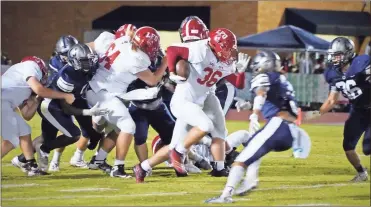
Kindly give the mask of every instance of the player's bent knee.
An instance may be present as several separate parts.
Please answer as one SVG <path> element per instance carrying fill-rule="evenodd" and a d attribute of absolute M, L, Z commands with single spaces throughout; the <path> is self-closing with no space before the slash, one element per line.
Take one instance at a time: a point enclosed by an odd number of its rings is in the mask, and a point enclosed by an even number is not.
<path fill-rule="evenodd" d="M 140 146 L 138 145 L 142 145 L 146 143 L 147 137 L 140 136 L 138 137 L 134 137 L 134 139 L 135 145 Z"/>
<path fill-rule="evenodd" d="M 135 123 L 132 119 L 124 118 L 126 119 L 122 119 L 118 120 L 117 125 L 117 126 L 120 130 L 122 132 L 130 134 L 134 135 L 133 134 L 135 133 L 136 127 Z"/>
<path fill-rule="evenodd" d="M 205 132 L 210 132 L 214 130 L 214 125 L 212 121 L 210 120 L 205 120 L 201 122 L 200 123 L 197 127 L 201 130 Z"/>

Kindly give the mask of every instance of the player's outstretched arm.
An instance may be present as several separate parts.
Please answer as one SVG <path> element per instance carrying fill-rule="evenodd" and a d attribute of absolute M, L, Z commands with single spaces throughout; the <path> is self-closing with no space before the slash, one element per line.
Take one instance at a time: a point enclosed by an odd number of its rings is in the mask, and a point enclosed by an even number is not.
<path fill-rule="evenodd" d="M 30 96 L 30 98 L 21 105 L 18 107 L 21 113 L 23 118 L 27 121 L 29 121 L 32 119 L 36 112 L 39 104 L 40 102 L 40 98 L 36 96 Z"/>
<path fill-rule="evenodd" d="M 154 72 L 153 73 L 148 69 L 138 73 L 136 73 L 136 75 L 140 80 L 144 81 L 147 85 L 151 86 L 155 86 L 161 81 L 163 76 L 164 76 L 166 68 L 167 68 L 167 59 L 168 58 L 164 57 L 161 64 L 158 69 Z"/>
<path fill-rule="evenodd" d="M 236 74 L 232 74 L 228 76 L 225 77 L 225 79 L 237 88 L 239 89 L 243 89 L 245 86 L 245 72 L 243 72 Z"/>
<path fill-rule="evenodd" d="M 337 102 L 339 97 L 339 93 L 335 91 L 331 91 L 327 99 L 320 108 L 319 112 L 320 112 L 321 115 L 328 112 L 333 109 Z"/>
<path fill-rule="evenodd" d="M 99 103 L 98 103 L 90 109 L 83 109 L 77 108 L 67 103 L 66 101 L 62 100 L 61 99 L 61 104 L 63 112 L 69 115 L 78 116 L 103 116 L 110 113 L 111 111 L 108 109 L 102 109 L 98 107 Z"/>
<path fill-rule="evenodd" d="M 27 82 L 33 91 L 34 92 L 38 95 L 44 98 L 57 99 L 64 99 L 67 103 L 71 104 L 74 102 L 75 98 L 73 94 L 71 94 L 55 91 L 51 89 L 44 87 L 35 77 L 31 77 L 29 78 L 28 78 Z"/>

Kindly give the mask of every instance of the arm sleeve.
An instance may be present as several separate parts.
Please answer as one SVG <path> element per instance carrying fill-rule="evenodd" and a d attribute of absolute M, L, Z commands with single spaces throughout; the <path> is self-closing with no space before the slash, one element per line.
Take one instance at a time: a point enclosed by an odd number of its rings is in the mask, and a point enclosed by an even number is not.
<path fill-rule="evenodd" d="M 230 75 L 225 77 L 225 79 L 237 88 L 239 89 L 243 89 L 245 86 L 245 73 L 238 73 L 240 74 L 235 75 L 237 74 L 232 74 Z"/>
<path fill-rule="evenodd" d="M 81 116 L 82 114 L 83 109 L 80 109 L 68 104 L 65 100 L 60 100 L 61 105 L 63 112 L 69 115 L 77 116 Z"/>

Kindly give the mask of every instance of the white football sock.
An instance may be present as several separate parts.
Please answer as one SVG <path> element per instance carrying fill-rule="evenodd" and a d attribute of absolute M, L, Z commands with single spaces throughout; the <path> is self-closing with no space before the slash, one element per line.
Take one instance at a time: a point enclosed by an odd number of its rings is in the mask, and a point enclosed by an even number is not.
<path fill-rule="evenodd" d="M 224 169 L 225 167 L 224 163 L 225 165 L 224 161 L 215 161 L 216 165 L 216 170 L 219 171 Z"/>
<path fill-rule="evenodd" d="M 95 159 L 98 160 L 102 160 L 106 159 L 106 158 L 108 154 L 108 153 L 101 148 L 100 150 L 99 148 L 98 154 L 97 154 Z"/>
<path fill-rule="evenodd" d="M 233 166 L 229 173 L 229 174 L 226 185 L 221 196 L 222 197 L 228 197 L 232 196 L 235 188 L 238 183 L 240 182 L 244 175 L 244 168 L 241 166 Z"/>
<path fill-rule="evenodd" d="M 143 170 L 147 171 L 147 172 L 153 169 L 151 167 L 148 160 L 146 160 L 144 161 L 140 164 Z"/>
<path fill-rule="evenodd" d="M 114 164 L 115 166 L 120 165 L 124 165 L 125 163 L 125 161 L 123 160 L 118 160 L 116 158 Z"/>
<path fill-rule="evenodd" d="M 84 151 L 81 150 L 77 148 L 74 154 L 74 158 L 77 160 L 82 160 L 83 158 Z"/>
<path fill-rule="evenodd" d="M 236 148 L 242 144 L 248 141 L 250 137 L 249 132 L 245 130 L 240 130 L 233 133 L 228 136 L 227 135 L 226 141 L 230 147 L 231 148 Z"/>
<path fill-rule="evenodd" d="M 253 181 L 258 181 L 258 177 L 259 169 L 261 163 L 261 159 L 259 159 L 248 166 L 246 174 L 246 179 L 248 179 L 250 181 L 255 182 Z"/>
<path fill-rule="evenodd" d="M 53 157 L 51 162 L 58 163 L 60 162 L 60 159 L 62 154 L 56 150 L 54 150 L 54 152 Z"/>

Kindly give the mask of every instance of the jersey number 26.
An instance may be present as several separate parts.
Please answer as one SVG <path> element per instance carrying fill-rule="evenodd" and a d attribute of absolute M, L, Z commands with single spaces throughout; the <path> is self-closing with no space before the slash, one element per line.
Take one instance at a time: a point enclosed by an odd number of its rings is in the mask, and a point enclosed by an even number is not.
<path fill-rule="evenodd" d="M 352 100 L 355 99 L 362 94 L 362 90 L 358 87 L 356 87 L 356 83 L 354 80 L 350 79 L 349 80 L 337 82 L 336 85 L 337 89 L 338 87 L 346 97 Z"/>

